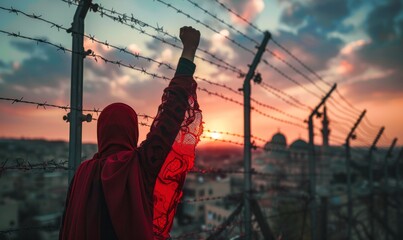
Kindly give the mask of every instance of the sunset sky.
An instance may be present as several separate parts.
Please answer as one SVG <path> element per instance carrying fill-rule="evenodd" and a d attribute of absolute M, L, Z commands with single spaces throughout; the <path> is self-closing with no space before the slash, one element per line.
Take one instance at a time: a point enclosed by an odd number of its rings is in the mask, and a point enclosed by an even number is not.
<path fill-rule="evenodd" d="M 325 83 L 271 41 L 266 47 L 295 68 L 298 72 L 268 52 L 263 53 L 263 59 L 287 75 L 288 79 L 261 61 L 256 71 L 262 74 L 263 82 L 286 93 L 280 98 L 256 84 L 252 84 L 252 97 L 260 102 L 275 107 L 278 111 L 251 103 L 260 111 L 282 121 L 266 117 L 252 111 L 252 135 L 269 140 L 278 130 L 286 135 L 288 144 L 299 138 L 307 140 L 308 132 L 304 121 L 310 114 L 309 109 L 295 106 L 295 99 L 309 107 L 315 107 L 333 83 L 337 83 L 339 93 L 355 107 L 350 106 L 335 93 L 327 105 L 331 131 L 331 144 L 338 145 L 347 134 L 362 110 L 367 109 L 367 116 L 357 130 L 356 145 L 370 145 L 381 125 L 386 128 L 379 145 L 388 146 L 394 137 L 399 138 L 398 145 L 402 145 L 403 137 L 403 65 L 403 3 L 399 0 L 305 0 L 301 1 L 267 0 L 220 0 L 224 4 L 261 29 L 270 31 L 274 39 L 324 79 Z M 70 103 L 71 54 L 60 51 L 53 47 L 0 33 L 0 97 L 17 98 L 66 106 Z M 103 7 L 127 14 L 155 27 L 163 27 L 164 31 L 177 36 L 181 26 L 192 26 L 200 30 L 202 37 L 200 47 L 246 72 L 254 55 L 230 42 L 227 37 L 255 52 L 255 43 L 205 13 L 186 0 L 163 0 L 220 32 L 216 33 L 157 1 L 122 0 L 118 1 L 99 0 Z M 102 108 L 113 102 L 123 102 L 129 104 L 140 114 L 155 115 L 163 89 L 167 86 L 167 81 L 152 78 L 137 71 L 87 58 L 84 65 L 84 108 Z M 42 109 L 32 105 L 0 101 L 0 137 L 57 139 L 68 140 L 70 126 L 61 119 L 66 114 L 65 110 L 52 108 Z M 176 66 L 181 51 L 97 13 L 89 12 L 85 22 L 85 32 L 99 40 L 124 48 L 131 52 Z M 243 106 L 203 92 L 197 92 L 203 115 L 206 129 L 243 134 Z M 71 35 L 48 24 L 0 9 L 0 30 L 43 39 L 71 49 Z M 2 0 L 0 6 L 8 8 L 12 7 L 30 14 L 34 13 L 50 21 L 69 28 L 76 8 L 61 1 L 39 0 Z M 174 72 L 151 62 L 139 60 L 118 50 L 85 40 L 85 48 L 113 60 L 143 68 L 152 73 L 172 77 Z M 259 43 L 263 40 L 263 34 L 222 8 L 215 0 L 191 0 Z M 231 72 L 196 59 L 196 76 L 237 89 L 242 87 L 243 79 Z M 199 86 L 242 103 L 243 97 L 225 89 L 199 81 Z M 96 121 L 83 124 L 83 142 L 96 142 Z M 174 42 L 171 38 L 146 27 L 142 27 L 147 33 L 158 36 L 181 46 L 180 42 Z M 205 136 L 242 142 L 242 138 L 217 134 Z M 140 127 L 140 140 L 144 139 L 148 127 Z M 317 129 L 321 128 L 321 119 L 314 119 Z M 321 145 L 319 129 L 314 142 Z M 198 55 L 210 60 L 215 60 L 199 51 Z M 257 141 L 258 146 L 264 143 Z"/>

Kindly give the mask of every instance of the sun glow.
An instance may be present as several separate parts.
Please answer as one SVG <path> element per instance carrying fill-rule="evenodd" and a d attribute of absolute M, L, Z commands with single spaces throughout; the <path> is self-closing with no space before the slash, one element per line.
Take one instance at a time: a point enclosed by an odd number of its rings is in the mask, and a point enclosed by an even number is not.
<path fill-rule="evenodd" d="M 217 140 L 221 138 L 221 134 L 216 132 L 212 132 L 211 134 L 210 132 L 210 137 L 215 140 Z"/>

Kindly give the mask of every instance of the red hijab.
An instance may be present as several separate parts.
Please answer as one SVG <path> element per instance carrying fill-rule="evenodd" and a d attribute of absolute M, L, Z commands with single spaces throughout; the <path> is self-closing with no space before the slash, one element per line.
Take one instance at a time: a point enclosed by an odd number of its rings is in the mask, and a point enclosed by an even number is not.
<path fill-rule="evenodd" d="M 128 105 L 121 103 L 113 103 L 108 106 L 102 111 L 98 120 L 97 128 L 98 158 L 122 151 L 131 151 L 137 148 L 138 137 L 139 133 L 138 126 L 138 120 L 136 112 Z"/>
<path fill-rule="evenodd" d="M 130 239 L 134 236 L 138 239 L 153 239 L 152 224 L 152 195 L 147 194 L 146 183 L 138 160 L 137 148 L 138 134 L 137 115 L 131 107 L 121 103 L 115 103 L 106 107 L 102 112 L 98 120 L 97 132 L 98 142 L 98 151 L 91 160 L 84 161 L 77 170 L 70 187 L 66 202 L 65 219 L 62 225 L 60 239 L 88 240 L 105 238 L 105 231 L 119 240 Z"/>

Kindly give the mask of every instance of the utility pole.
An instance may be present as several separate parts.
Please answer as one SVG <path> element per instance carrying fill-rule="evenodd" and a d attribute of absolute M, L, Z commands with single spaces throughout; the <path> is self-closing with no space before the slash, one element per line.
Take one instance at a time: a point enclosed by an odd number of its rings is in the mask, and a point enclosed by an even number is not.
<path fill-rule="evenodd" d="M 402 199 L 400 177 L 401 167 L 403 156 L 403 147 L 402 147 L 397 158 L 395 162 L 396 180 L 396 191 L 395 193 L 397 206 L 396 217 L 396 233 L 397 239 L 403 239 L 403 228 L 402 230 L 403 222 L 403 217 L 401 211 L 401 197 Z"/>
<path fill-rule="evenodd" d="M 374 218 L 373 214 L 374 208 L 373 210 L 374 203 L 373 194 L 374 190 L 373 183 L 374 182 L 373 177 L 373 157 L 372 152 L 376 149 L 376 145 L 384 131 L 385 127 L 381 127 L 370 148 L 368 154 L 369 165 L 368 169 L 369 185 L 369 190 L 370 194 L 369 198 L 369 212 L 370 220 L 369 218 L 370 224 L 370 229 L 371 233 L 370 234 L 371 240 L 375 240 Z"/>
<path fill-rule="evenodd" d="M 69 157 L 68 166 L 69 170 L 68 181 L 70 182 L 77 168 L 81 161 L 82 130 L 82 122 L 85 118 L 82 113 L 83 103 L 82 105 L 83 91 L 83 61 L 85 54 L 83 45 L 84 21 L 87 13 L 91 5 L 92 0 L 81 0 L 76 10 L 72 26 L 68 31 L 72 33 L 72 55 L 71 78 L 71 97 L 70 102 L 71 110 L 65 119 L 70 123 L 69 148 Z"/>
<path fill-rule="evenodd" d="M 364 116 L 366 112 L 366 110 L 364 110 L 361 114 L 349 133 L 347 137 L 345 142 L 346 158 L 346 162 L 347 182 L 348 206 L 348 218 L 347 235 L 347 239 L 349 240 L 351 239 L 352 225 L 352 200 L 351 179 L 351 158 L 350 139 L 354 139 L 357 137 L 354 133 L 359 124 Z"/>
<path fill-rule="evenodd" d="M 388 222 L 389 218 L 388 209 L 388 196 L 389 192 L 388 185 L 388 159 L 392 156 L 392 152 L 396 144 L 397 140 L 397 138 L 394 138 L 391 145 L 388 150 L 384 160 L 383 172 L 384 182 L 383 186 L 384 192 L 384 202 L 383 200 L 384 208 L 384 222 L 386 226 L 389 226 Z M 385 232 L 385 240 L 389 240 L 389 233 L 386 229 Z"/>
<path fill-rule="evenodd" d="M 317 221 L 317 217 L 316 194 L 316 159 L 315 155 L 314 134 L 313 117 L 320 115 L 318 111 L 319 109 L 325 102 L 336 88 L 338 84 L 334 84 L 330 90 L 323 98 L 321 101 L 311 113 L 308 119 L 309 141 L 309 148 L 310 158 L 309 165 L 310 187 L 310 196 L 311 204 L 310 208 L 311 230 L 311 240 L 318 240 Z"/>
<path fill-rule="evenodd" d="M 249 70 L 246 75 L 242 89 L 244 93 L 244 173 L 244 213 L 245 235 L 245 239 L 250 240 L 252 239 L 251 204 L 251 193 L 252 189 L 251 172 L 251 150 L 252 146 L 251 141 L 251 119 L 250 115 L 251 111 L 251 80 L 255 75 L 255 71 L 266 48 L 268 42 L 272 35 L 267 31 L 266 31 L 261 45 L 260 45 L 251 65 L 249 66 Z"/>

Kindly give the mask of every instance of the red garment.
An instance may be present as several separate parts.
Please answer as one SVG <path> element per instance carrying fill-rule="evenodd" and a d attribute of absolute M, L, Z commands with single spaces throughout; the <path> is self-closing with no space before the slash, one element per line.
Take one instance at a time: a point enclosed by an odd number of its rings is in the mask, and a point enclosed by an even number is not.
<path fill-rule="evenodd" d="M 173 215 L 179 199 L 185 171 L 193 164 L 194 148 L 201 133 L 201 114 L 196 99 L 196 82 L 190 77 L 178 77 L 173 78 L 165 90 L 158 112 L 145 141 L 137 148 L 138 132 L 137 116 L 133 109 L 122 103 L 111 104 L 103 110 L 98 120 L 98 152 L 93 158 L 82 163 L 77 170 L 69 190 L 66 202 L 66 207 L 59 238 L 73 240 L 116 238 L 120 240 L 128 239 L 149 240 L 154 238 L 153 229 L 153 215 L 156 211 L 158 216 L 169 215 L 168 220 L 163 223 L 158 220 L 154 220 L 154 229 L 164 229 L 163 233 L 158 231 L 159 236 L 167 235 L 172 225 Z M 161 205 L 158 200 L 162 197 L 171 202 L 167 205 Z M 179 184 L 171 184 L 177 181 L 177 173 L 181 175 Z M 109 224 L 113 229 L 108 230 Z M 187 165 L 185 168 L 179 165 Z"/>

